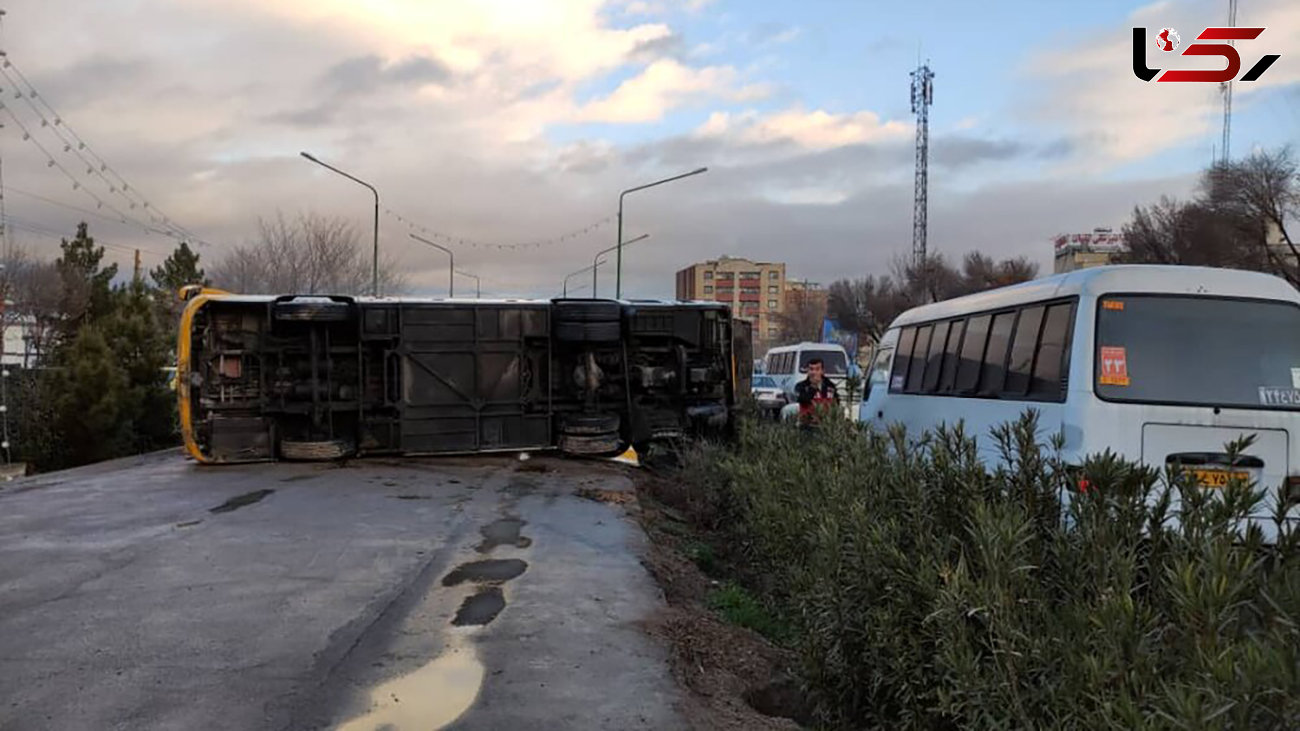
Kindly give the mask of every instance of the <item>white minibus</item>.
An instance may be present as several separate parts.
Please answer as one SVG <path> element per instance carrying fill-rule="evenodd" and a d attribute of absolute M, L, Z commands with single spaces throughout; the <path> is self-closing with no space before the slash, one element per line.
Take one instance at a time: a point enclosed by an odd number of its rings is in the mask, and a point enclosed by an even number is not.
<path fill-rule="evenodd" d="M 1233 474 L 1247 476 L 1269 491 L 1269 509 L 1279 486 L 1300 471 L 1300 294 L 1283 279 L 1257 272 L 1186 266 L 1120 265 L 1086 269 L 914 308 L 897 317 L 883 336 L 872 362 L 859 419 L 872 424 L 902 423 L 915 432 L 960 421 L 979 439 L 981 455 L 990 465 L 998 461 L 989 428 L 1016 419 L 1027 407 L 1038 409 L 1044 434 L 1063 434 L 1065 459 L 1074 463 L 1107 449 L 1123 457 L 1159 467 L 1176 464 L 1191 470 L 1204 485 L 1221 486 Z M 1229 465 L 1224 444 L 1250 433 L 1257 436 L 1244 461 Z"/>
<path fill-rule="evenodd" d="M 797 344 L 770 348 L 764 359 L 764 374 L 771 376 L 779 387 L 783 389 L 790 401 L 794 401 L 794 390 L 797 383 L 805 378 L 808 363 L 814 359 L 822 359 L 826 376 L 833 382 L 841 395 L 841 399 L 845 398 L 845 380 L 849 372 L 849 359 L 844 348 L 836 343 L 801 342 Z"/>

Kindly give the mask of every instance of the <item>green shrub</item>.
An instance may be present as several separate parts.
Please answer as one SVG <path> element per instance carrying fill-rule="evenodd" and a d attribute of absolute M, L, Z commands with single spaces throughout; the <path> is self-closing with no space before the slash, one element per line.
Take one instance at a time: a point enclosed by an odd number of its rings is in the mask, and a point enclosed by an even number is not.
<path fill-rule="evenodd" d="M 708 598 L 708 605 L 722 615 L 725 620 L 732 624 L 750 629 L 776 642 L 784 641 L 788 635 L 788 629 L 764 606 L 762 602 L 742 587 L 733 583 L 728 583 L 721 588 L 712 592 Z"/>
<path fill-rule="evenodd" d="M 802 656 L 802 676 L 823 722 L 832 727 L 1047 728 L 1300 728 L 1300 537 L 1282 518 L 1294 496 L 1284 493 L 1277 509 L 1278 544 L 1266 547 L 1257 526 L 1238 531 L 1265 492 L 1237 482 L 1214 493 L 1105 453 L 1072 468 L 1059 459 L 1059 441 L 1042 439 L 1033 411 L 993 434 L 1003 465 L 991 470 L 978 457 L 975 441 L 958 426 L 914 436 L 897 429 L 880 433 L 837 418 L 808 433 L 783 424 L 745 422 L 732 449 L 709 444 L 687 459 L 684 477 L 693 488 L 697 515 L 742 552 L 751 602 L 729 601 L 728 617 L 771 606 Z"/>

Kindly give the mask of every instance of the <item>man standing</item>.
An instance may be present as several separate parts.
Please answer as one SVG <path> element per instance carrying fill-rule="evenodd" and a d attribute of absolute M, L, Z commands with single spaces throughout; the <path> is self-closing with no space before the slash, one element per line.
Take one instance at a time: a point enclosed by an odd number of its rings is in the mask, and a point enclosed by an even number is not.
<path fill-rule="evenodd" d="M 824 376 L 824 362 L 818 358 L 812 358 L 807 365 L 807 377 L 796 385 L 795 392 L 798 409 L 798 417 L 800 425 L 812 425 L 818 423 L 823 415 L 838 403 L 838 396 L 835 384 Z"/>

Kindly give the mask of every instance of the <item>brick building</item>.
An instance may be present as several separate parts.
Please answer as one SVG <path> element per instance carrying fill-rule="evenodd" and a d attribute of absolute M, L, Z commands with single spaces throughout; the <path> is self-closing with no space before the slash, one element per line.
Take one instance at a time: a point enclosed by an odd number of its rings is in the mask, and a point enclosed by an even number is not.
<path fill-rule="evenodd" d="M 710 300 L 730 304 L 736 316 L 754 323 L 755 352 L 763 352 L 774 341 L 780 337 L 780 315 L 785 309 L 787 286 L 784 263 L 756 262 L 742 258 L 724 256 L 717 259 L 697 263 L 676 272 L 676 297 L 681 300 Z"/>

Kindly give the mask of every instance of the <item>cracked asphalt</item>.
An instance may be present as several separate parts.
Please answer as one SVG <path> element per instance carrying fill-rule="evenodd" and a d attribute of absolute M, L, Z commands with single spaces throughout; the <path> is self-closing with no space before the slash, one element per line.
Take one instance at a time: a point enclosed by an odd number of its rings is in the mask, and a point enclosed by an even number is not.
<path fill-rule="evenodd" d="M 0 729 L 429 729 L 671 729 L 684 727 L 665 652 L 637 624 L 663 606 L 661 593 L 640 563 L 645 537 L 620 506 L 577 497 L 578 489 L 632 490 L 622 466 L 544 458 L 521 462 L 513 456 L 350 462 L 343 466 L 284 463 L 202 468 L 169 451 L 15 481 L 0 489 Z"/>

